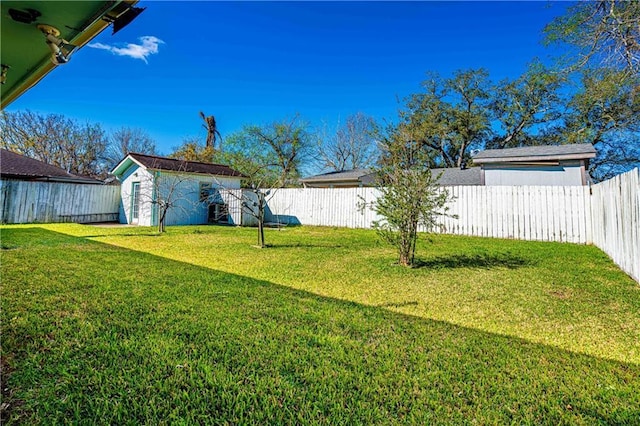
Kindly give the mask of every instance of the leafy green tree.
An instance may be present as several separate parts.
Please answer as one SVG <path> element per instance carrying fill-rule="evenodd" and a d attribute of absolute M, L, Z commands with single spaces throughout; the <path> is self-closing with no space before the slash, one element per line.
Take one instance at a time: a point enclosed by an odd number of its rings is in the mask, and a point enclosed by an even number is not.
<path fill-rule="evenodd" d="M 571 69 L 577 69 L 589 64 L 593 67 L 615 68 L 630 74 L 640 73 L 640 0 L 600 0 L 578 2 L 567 10 L 565 15 L 557 18 L 545 27 L 546 43 L 562 43 L 571 45 L 574 49 L 567 58 Z"/>
<path fill-rule="evenodd" d="M 108 144 L 108 140 L 105 133 L 100 124 L 87 122 L 83 123 L 60 114 L 53 114 L 43 115 L 27 110 L 22 111 L 10 112 L 5 111 L 0 114 L 0 147 L 59 167 L 73 174 L 97 177 L 105 177 L 107 170 L 103 160 Z"/>
<path fill-rule="evenodd" d="M 429 165 L 429 153 L 425 145 L 419 142 L 415 136 L 402 127 L 391 127 L 380 137 L 383 160 L 375 169 L 377 177 L 377 185 L 380 195 L 371 208 L 384 219 L 374 222 L 374 228 L 382 239 L 397 248 L 399 265 L 414 266 L 418 230 L 421 226 L 428 230 L 433 230 L 438 226 L 437 217 L 446 213 L 445 205 L 450 196 L 444 187 L 439 187 L 436 183 L 439 176 L 434 176 Z"/>
<path fill-rule="evenodd" d="M 202 144 L 198 138 L 188 138 L 183 140 L 182 144 L 173 148 L 173 152 L 169 156 L 172 158 L 188 161 L 196 161 L 208 163 L 213 163 L 216 152 L 213 147 Z"/>
<path fill-rule="evenodd" d="M 533 145 L 539 145 L 557 142 L 553 138 L 545 137 L 545 130 L 551 128 L 556 125 L 562 114 L 562 101 L 559 93 L 560 89 L 565 82 L 564 74 L 551 71 L 538 62 L 534 62 L 523 75 L 514 80 L 506 79 L 497 84 L 491 92 L 490 108 L 495 124 L 494 136 L 487 141 L 485 148 L 506 148 Z"/>
<path fill-rule="evenodd" d="M 427 148 L 429 164 L 432 166 L 459 167 L 467 160 L 471 149 L 482 147 L 490 131 L 490 112 L 489 108 L 490 92 L 490 84 L 487 73 L 484 69 L 456 71 L 452 78 L 444 79 L 434 72 L 422 84 L 424 91 L 410 96 L 407 101 L 407 108 L 400 113 L 400 126 L 402 131 L 415 136 L 417 142 Z"/>
<path fill-rule="evenodd" d="M 607 69 L 597 69 L 595 70 L 585 70 L 582 75 L 581 85 L 568 102 L 568 110 L 563 128 L 559 129 L 560 137 L 567 143 L 591 143 L 597 148 L 598 155 L 591 165 L 592 176 L 597 180 L 603 180 L 640 165 L 640 76 L 629 76 L 625 71 L 619 71 Z"/>
<path fill-rule="evenodd" d="M 308 123 L 296 116 L 291 119 L 287 119 L 260 126 L 254 125 L 245 126 L 242 130 L 226 138 L 224 152 L 215 153 L 215 161 L 225 163 L 250 177 L 248 183 L 252 182 L 261 186 L 275 187 L 296 186 L 301 169 L 309 160 L 314 136 L 310 131 Z"/>

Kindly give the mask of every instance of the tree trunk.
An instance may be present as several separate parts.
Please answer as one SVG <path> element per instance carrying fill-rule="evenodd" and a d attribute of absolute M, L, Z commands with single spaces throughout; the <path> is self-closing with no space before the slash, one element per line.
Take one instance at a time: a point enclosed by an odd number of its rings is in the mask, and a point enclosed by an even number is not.
<path fill-rule="evenodd" d="M 161 212 L 160 218 L 158 224 L 158 231 L 159 233 L 163 233 L 165 230 L 165 220 L 167 209 L 162 209 Z"/>
<path fill-rule="evenodd" d="M 264 248 L 265 247 L 264 238 L 264 228 L 263 221 L 262 219 L 258 221 L 258 244 L 260 248 Z"/>

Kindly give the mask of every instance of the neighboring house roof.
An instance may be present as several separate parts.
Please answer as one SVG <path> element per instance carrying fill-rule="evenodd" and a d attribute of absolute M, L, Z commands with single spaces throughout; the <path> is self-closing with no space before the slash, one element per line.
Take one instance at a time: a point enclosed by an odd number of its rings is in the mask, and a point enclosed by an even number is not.
<path fill-rule="evenodd" d="M 374 186 L 375 174 L 371 169 L 355 169 L 346 171 L 326 173 L 305 178 L 299 181 L 306 184 L 320 185 L 343 184 L 348 183 L 361 184 L 364 186 Z M 481 170 L 479 167 L 467 168 L 469 169 L 449 168 L 432 169 L 432 175 L 434 178 L 439 176 L 438 184 L 445 186 L 460 185 L 481 185 Z"/>
<path fill-rule="evenodd" d="M 225 165 L 191 161 L 182 160 L 159 156 L 135 153 L 130 153 L 112 170 L 112 174 L 117 176 L 123 173 L 134 163 L 149 169 L 171 171 L 185 173 L 191 173 L 222 176 L 245 177 L 243 174 Z"/>
<path fill-rule="evenodd" d="M 98 184 L 104 183 L 95 179 L 74 175 L 56 166 L 9 151 L 5 149 L 0 149 L 0 176 L 5 179 L 34 180 L 53 181 L 75 183 Z"/>
<path fill-rule="evenodd" d="M 437 182 L 439 185 L 446 186 L 453 186 L 482 185 L 481 172 L 481 167 L 472 167 L 463 169 L 458 168 L 454 168 L 432 169 L 432 176 L 436 177 L 440 176 Z"/>
<path fill-rule="evenodd" d="M 305 183 L 319 184 L 326 183 L 350 183 L 367 185 L 373 182 L 374 176 L 374 172 L 369 169 L 352 169 L 354 170 L 338 171 L 334 171 L 301 179 L 300 182 Z"/>
<path fill-rule="evenodd" d="M 576 144 L 545 146 L 536 146 L 515 148 L 495 149 L 485 150 L 478 153 L 473 157 L 474 164 L 513 162 L 548 161 L 569 160 L 577 160 L 594 158 L 596 155 L 596 151 L 592 144 L 587 143 L 585 144 Z"/>

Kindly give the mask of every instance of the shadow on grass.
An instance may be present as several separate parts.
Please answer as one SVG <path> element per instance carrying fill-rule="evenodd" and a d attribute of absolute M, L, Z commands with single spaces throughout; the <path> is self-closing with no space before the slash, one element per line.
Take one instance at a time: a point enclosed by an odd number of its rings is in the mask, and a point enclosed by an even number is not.
<path fill-rule="evenodd" d="M 398 308 L 412 306 L 417 306 L 419 303 L 416 301 L 408 301 L 404 302 L 400 302 L 398 303 L 390 302 L 377 305 L 376 304 L 377 307 L 388 308 Z"/>
<path fill-rule="evenodd" d="M 631 423 L 639 417 L 640 365 L 595 357 L 521 339 L 393 312 L 386 309 L 325 297 L 288 287 L 32 227 L 3 235 L 11 244 L 25 249 L 3 254 L 3 291 L 1 316 L 3 327 L 3 358 L 11 361 L 3 387 L 9 388 L 9 423 L 45 424 L 92 421 L 116 424 L 201 423 L 214 418 L 221 423 L 287 424 L 306 423 L 470 423 Z M 19 268 L 28 263 L 32 279 Z M 89 243 L 100 250 L 82 250 Z M 47 243 L 30 251 L 40 240 Z"/>
<path fill-rule="evenodd" d="M 434 269 L 453 268 L 490 268 L 501 267 L 510 269 L 514 269 L 527 266 L 535 266 L 535 263 L 530 259 L 511 254 L 486 254 L 464 255 L 453 255 L 443 256 L 427 259 L 416 259 L 414 268 L 430 268 Z"/>
<path fill-rule="evenodd" d="M 265 244 L 270 249 L 293 248 L 341 248 L 343 247 L 343 245 L 337 244 L 315 243 L 290 243 L 292 244 L 284 243 L 279 243 L 275 244 Z"/>

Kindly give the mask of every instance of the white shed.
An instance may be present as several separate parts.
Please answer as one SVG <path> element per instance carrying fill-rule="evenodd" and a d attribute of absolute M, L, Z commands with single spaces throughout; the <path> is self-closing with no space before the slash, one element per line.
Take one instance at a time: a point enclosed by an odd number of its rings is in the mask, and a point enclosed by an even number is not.
<path fill-rule="evenodd" d="M 241 223 L 239 208 L 236 215 L 228 210 L 233 201 L 228 195 L 228 190 L 240 189 L 243 174 L 229 167 L 223 165 L 181 160 L 164 157 L 134 153 L 129 153 L 111 172 L 121 183 L 121 202 L 119 210 L 119 223 L 134 224 L 142 226 L 158 226 L 160 210 L 159 205 L 170 200 L 171 206 L 166 212 L 165 225 L 180 225 L 216 223 Z"/>

